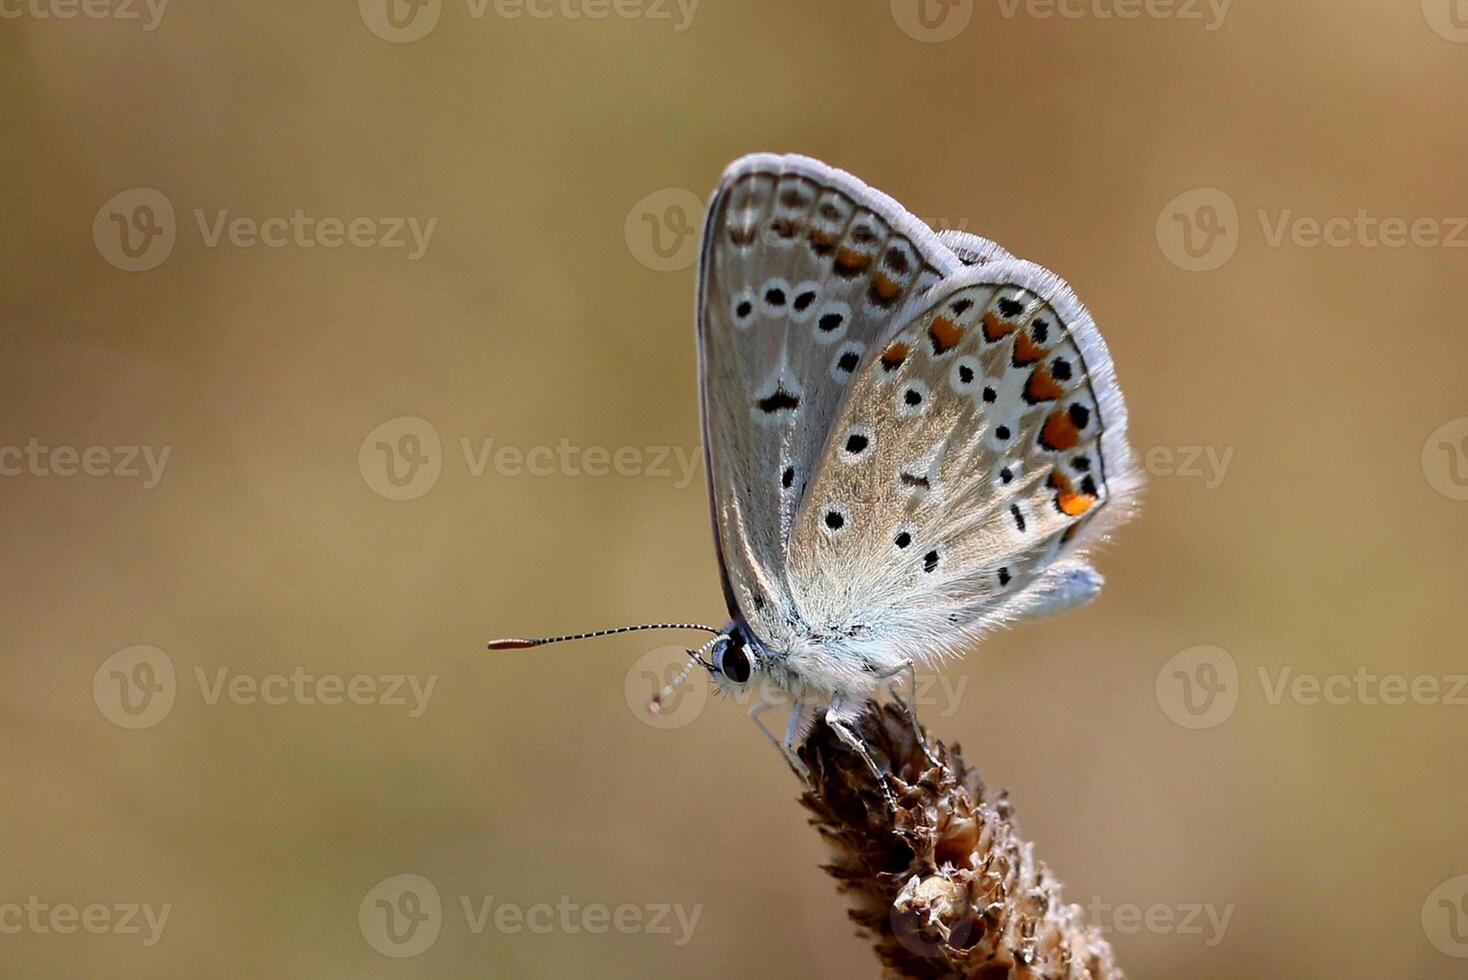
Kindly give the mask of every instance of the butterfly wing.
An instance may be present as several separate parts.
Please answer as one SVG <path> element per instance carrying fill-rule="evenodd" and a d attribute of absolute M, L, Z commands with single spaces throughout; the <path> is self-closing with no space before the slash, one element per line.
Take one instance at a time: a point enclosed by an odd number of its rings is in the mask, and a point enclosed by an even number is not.
<path fill-rule="evenodd" d="M 957 256 L 966 267 L 1014 257 L 1007 251 L 996 243 L 969 232 L 954 230 L 942 230 L 937 235 L 940 242 Z"/>
<path fill-rule="evenodd" d="M 789 634 L 798 618 L 787 577 L 793 525 L 828 431 L 854 375 L 877 341 L 920 311 L 922 298 L 933 285 L 964 266 L 930 229 L 894 201 L 851 176 L 805 157 L 758 154 L 736 161 L 724 174 L 706 218 L 699 282 L 698 323 L 701 407 L 713 519 L 729 609 L 768 641 Z"/>
<path fill-rule="evenodd" d="M 1083 560 L 1086 549 L 1129 514 L 1141 481 L 1126 440 L 1127 414 L 1108 351 L 1088 312 L 1062 280 L 1038 265 L 998 255 L 965 268 L 932 289 L 920 314 L 894 328 L 865 358 L 831 432 L 791 537 L 788 575 L 795 605 L 817 635 L 842 639 L 848 650 L 868 649 L 872 664 L 904 659 L 925 660 L 957 649 L 999 621 L 1066 608 L 1095 594 L 1101 579 Z"/>

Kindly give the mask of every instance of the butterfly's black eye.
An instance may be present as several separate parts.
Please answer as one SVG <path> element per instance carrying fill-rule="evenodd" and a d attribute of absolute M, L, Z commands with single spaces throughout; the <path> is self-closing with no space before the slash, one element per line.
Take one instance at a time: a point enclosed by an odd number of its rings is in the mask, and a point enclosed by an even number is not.
<path fill-rule="evenodd" d="M 751 673 L 751 665 L 742 640 L 737 635 L 715 653 L 715 668 L 731 681 L 737 684 L 743 684 L 749 680 Z"/>

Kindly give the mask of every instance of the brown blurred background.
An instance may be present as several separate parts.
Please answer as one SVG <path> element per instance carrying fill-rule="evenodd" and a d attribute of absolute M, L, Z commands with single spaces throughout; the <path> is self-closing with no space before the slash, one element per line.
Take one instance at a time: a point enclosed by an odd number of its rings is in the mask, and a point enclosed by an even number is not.
<path fill-rule="evenodd" d="M 982 233 L 1068 277 L 1096 315 L 1115 355 L 1150 478 L 1143 515 L 1099 561 L 1110 584 L 1091 608 L 996 636 L 929 686 L 924 719 L 1012 793 L 1022 828 L 1137 977 L 1468 977 L 1468 850 L 1462 560 L 1468 537 L 1464 145 L 1468 15 L 1450 0 L 1388 4 L 1066 1 L 1064 17 L 1040 0 L 814 2 L 521 0 L 234 5 L 0 0 L 1 201 L 0 522 L 4 673 L 0 972 L 7 977 L 873 976 L 786 771 L 737 706 L 695 687 L 662 729 L 632 710 L 682 637 L 659 633 L 508 656 L 482 652 L 491 635 L 569 630 L 668 617 L 724 622 L 702 476 L 678 468 L 698 447 L 692 308 L 697 210 L 726 162 L 753 149 L 802 151 L 853 171 L 935 224 Z"/>

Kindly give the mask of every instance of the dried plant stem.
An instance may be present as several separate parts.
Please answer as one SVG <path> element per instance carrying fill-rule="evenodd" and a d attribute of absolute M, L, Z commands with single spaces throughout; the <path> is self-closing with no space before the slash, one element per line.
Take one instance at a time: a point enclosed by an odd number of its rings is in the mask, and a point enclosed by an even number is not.
<path fill-rule="evenodd" d="M 932 746 L 941 765 L 934 767 L 927 760 L 912 724 L 903 710 L 887 704 L 868 711 L 861 721 L 861 735 L 898 801 L 898 814 L 890 813 L 866 763 L 821 721 L 799 752 L 811 773 L 811 788 L 801 798 L 834 853 L 827 870 L 854 899 L 849 915 L 873 940 L 887 976 L 906 978 L 1064 978 L 1068 980 L 1122 980 L 1107 940 L 1083 921 L 1080 907 L 1062 902 L 1059 885 L 1018 834 L 1005 793 L 987 791 L 977 773 L 965 765 L 957 747 Z"/>

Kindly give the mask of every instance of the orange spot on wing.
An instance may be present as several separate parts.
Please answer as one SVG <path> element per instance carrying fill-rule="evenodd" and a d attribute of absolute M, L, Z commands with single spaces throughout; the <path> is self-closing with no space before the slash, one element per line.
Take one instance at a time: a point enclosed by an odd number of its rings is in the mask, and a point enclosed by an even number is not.
<path fill-rule="evenodd" d="M 1059 491 L 1055 498 L 1056 507 L 1063 513 L 1071 517 L 1078 517 L 1086 513 L 1097 500 L 1094 496 L 1075 490 L 1070 480 L 1058 471 L 1052 471 L 1047 483 L 1051 488 Z"/>
<path fill-rule="evenodd" d="M 886 301 L 894 300 L 902 292 L 902 287 L 884 274 L 878 271 L 874 278 L 872 289 L 873 293 L 879 300 Z"/>
<path fill-rule="evenodd" d="M 1019 325 L 1001 319 L 996 313 L 988 312 L 983 315 L 983 331 L 985 339 L 992 344 L 1016 330 Z"/>
<path fill-rule="evenodd" d="M 909 349 L 907 344 L 900 342 L 895 342 L 885 349 L 881 357 L 881 364 L 888 370 L 892 370 L 902 365 L 909 354 Z"/>
<path fill-rule="evenodd" d="M 871 256 L 846 247 L 838 250 L 835 264 L 838 272 L 848 276 L 853 276 L 865 272 L 870 266 L 873 260 Z"/>
<path fill-rule="evenodd" d="M 836 236 L 832 233 L 819 228 L 811 228 L 808 238 L 814 250 L 819 254 L 824 255 L 835 246 Z"/>
<path fill-rule="evenodd" d="M 1094 502 L 1094 498 L 1074 491 L 1063 491 L 1056 495 L 1056 504 L 1061 511 L 1070 517 L 1079 517 L 1088 511 Z"/>
<path fill-rule="evenodd" d="M 1053 451 L 1070 450 L 1080 443 L 1080 432 L 1065 410 L 1057 410 L 1051 412 L 1047 417 L 1040 433 L 1040 442 L 1046 448 Z"/>
<path fill-rule="evenodd" d="M 1044 351 L 1030 337 L 1027 333 L 1020 333 L 1015 336 L 1012 363 L 1017 367 L 1022 367 L 1040 360 L 1044 355 Z"/>
<path fill-rule="evenodd" d="M 1029 402 L 1034 403 L 1056 400 L 1064 394 L 1065 390 L 1059 382 L 1054 378 L 1046 367 L 1042 365 L 1034 370 L 1030 375 L 1025 385 L 1025 396 Z"/>
<path fill-rule="evenodd" d="M 931 324 L 928 331 L 935 354 L 942 354 L 955 347 L 960 341 L 964 334 L 964 329 L 948 317 L 939 315 L 935 318 Z"/>

